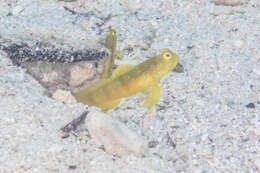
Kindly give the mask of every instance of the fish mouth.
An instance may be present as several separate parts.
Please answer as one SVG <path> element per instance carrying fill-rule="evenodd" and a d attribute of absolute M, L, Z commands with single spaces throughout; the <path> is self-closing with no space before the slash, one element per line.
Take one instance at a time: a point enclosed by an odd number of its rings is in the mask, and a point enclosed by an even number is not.
<path fill-rule="evenodd" d="M 183 73 L 184 72 L 184 68 L 182 64 L 178 63 L 174 69 L 173 68 L 172 72 Z"/>

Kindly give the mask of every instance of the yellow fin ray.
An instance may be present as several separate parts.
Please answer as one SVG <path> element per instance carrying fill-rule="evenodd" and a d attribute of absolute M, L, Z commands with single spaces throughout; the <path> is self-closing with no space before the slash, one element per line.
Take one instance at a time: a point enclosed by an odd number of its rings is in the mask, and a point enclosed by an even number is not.
<path fill-rule="evenodd" d="M 158 85 L 156 85 L 152 87 L 152 89 L 146 99 L 143 105 L 141 106 L 144 107 L 149 108 L 153 106 L 158 102 L 161 95 L 161 87 Z"/>

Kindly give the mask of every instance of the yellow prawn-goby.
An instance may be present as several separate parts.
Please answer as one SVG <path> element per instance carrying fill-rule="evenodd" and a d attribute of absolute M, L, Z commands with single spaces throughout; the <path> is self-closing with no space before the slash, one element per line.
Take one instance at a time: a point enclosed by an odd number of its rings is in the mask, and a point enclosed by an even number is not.
<path fill-rule="evenodd" d="M 144 102 L 143 107 L 151 107 L 155 105 L 159 100 L 161 93 L 161 87 L 157 84 L 160 79 L 168 73 L 175 68 L 179 61 L 178 55 L 174 53 L 168 49 L 163 49 L 160 54 L 147 60 L 143 62 L 138 65 L 121 65 L 116 68 L 113 72 L 111 77 L 107 78 L 102 78 L 98 81 L 90 86 L 78 92 L 74 95 L 77 101 L 85 104 L 89 106 L 96 106 L 100 108 L 104 111 L 117 107 L 121 103 L 122 98 L 127 97 L 150 88 L 152 89 Z"/>

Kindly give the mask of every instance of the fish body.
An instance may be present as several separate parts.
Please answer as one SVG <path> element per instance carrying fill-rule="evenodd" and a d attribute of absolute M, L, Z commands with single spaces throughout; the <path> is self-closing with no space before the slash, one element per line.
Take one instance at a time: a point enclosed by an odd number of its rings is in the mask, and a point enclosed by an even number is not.
<path fill-rule="evenodd" d="M 115 107 L 119 105 L 123 97 L 127 97 L 152 87 L 152 89 L 145 102 L 143 106 L 146 107 L 151 107 L 158 102 L 161 94 L 161 88 L 157 84 L 160 79 L 169 72 L 175 68 L 178 63 L 179 59 L 177 55 L 168 49 L 163 49 L 162 53 L 143 62 L 136 66 L 132 65 L 119 65 L 110 78 L 106 79 L 102 79 L 87 88 L 84 89 L 75 94 L 75 97 L 78 102 L 81 102 L 90 106 L 96 106 L 100 108 L 104 111 Z"/>

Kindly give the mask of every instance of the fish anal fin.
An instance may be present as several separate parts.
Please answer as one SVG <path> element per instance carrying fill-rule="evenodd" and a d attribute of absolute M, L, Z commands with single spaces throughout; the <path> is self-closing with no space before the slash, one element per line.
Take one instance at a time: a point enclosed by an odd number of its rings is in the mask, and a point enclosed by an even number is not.
<path fill-rule="evenodd" d="M 101 111 L 104 111 L 115 108 L 116 107 L 120 104 L 122 99 L 121 98 L 119 99 L 111 100 L 97 107 L 99 107 L 103 110 Z"/>
<path fill-rule="evenodd" d="M 146 99 L 143 105 L 141 106 L 144 107 L 149 108 L 153 106 L 159 101 L 161 94 L 161 88 L 160 86 L 156 84 L 156 85 L 152 87 L 152 89 Z"/>

